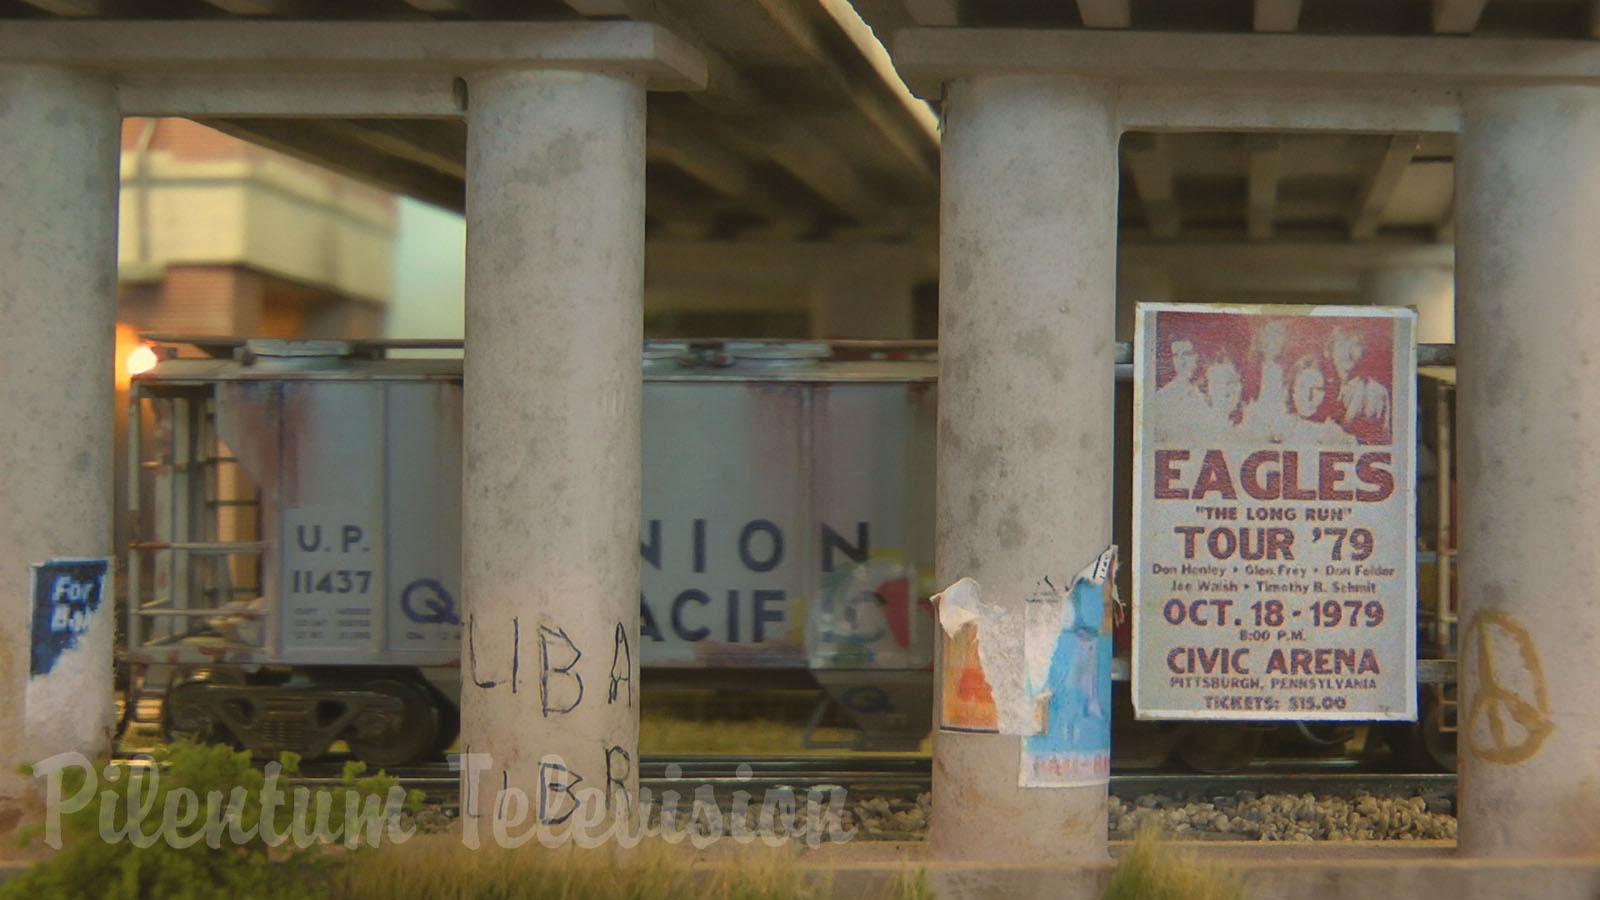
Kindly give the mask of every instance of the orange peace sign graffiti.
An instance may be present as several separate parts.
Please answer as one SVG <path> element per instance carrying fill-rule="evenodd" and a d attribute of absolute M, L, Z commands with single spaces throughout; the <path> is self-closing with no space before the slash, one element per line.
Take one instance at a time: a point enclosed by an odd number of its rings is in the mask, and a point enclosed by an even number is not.
<path fill-rule="evenodd" d="M 1534 755 L 1555 727 L 1549 717 L 1546 685 L 1533 640 L 1527 629 L 1500 609 L 1484 609 L 1475 616 L 1462 639 L 1462 655 L 1465 659 L 1470 647 L 1475 651 L 1475 684 L 1461 734 L 1474 755 L 1485 761 L 1509 765 L 1525 761 Z M 1494 642 L 1497 638 L 1512 643 L 1531 680 L 1532 698 L 1506 686 L 1497 675 Z M 1478 729 L 1480 719 L 1487 728 L 1487 740 L 1480 740 Z M 1521 734 L 1508 733 L 1508 719 L 1521 729 Z"/>

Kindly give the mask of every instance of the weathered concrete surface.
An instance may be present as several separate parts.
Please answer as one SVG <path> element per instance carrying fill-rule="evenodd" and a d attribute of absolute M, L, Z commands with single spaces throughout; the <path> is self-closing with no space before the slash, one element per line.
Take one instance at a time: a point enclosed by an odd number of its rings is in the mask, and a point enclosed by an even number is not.
<path fill-rule="evenodd" d="M 1460 846 L 1465 854 L 1484 857 L 1600 855 L 1600 674 L 1593 652 L 1600 640 L 1600 607 L 1594 600 L 1600 577 L 1600 505 L 1592 501 L 1600 480 L 1600 350 L 1600 170 L 1592 151 L 1600 142 L 1600 87 L 1550 87 L 1469 92 L 1458 153 L 1458 373 L 1461 719 Z"/>
<path fill-rule="evenodd" d="M 0 831 L 9 830 L 36 793 L 32 780 L 15 775 L 16 766 L 69 750 L 95 756 L 108 753 L 112 719 L 111 651 L 114 625 L 109 594 L 73 649 L 62 653 L 48 674 L 30 678 L 32 611 L 28 566 L 51 559 L 103 558 L 111 555 L 114 327 L 119 121 L 109 80 L 45 68 L 0 66 L 0 243 L 0 419 L 9 423 L 0 436 L 0 578 L 7 606 L 0 620 Z"/>
<path fill-rule="evenodd" d="M 977 580 L 986 599 L 1006 606 L 1014 627 L 980 629 L 980 641 L 1021 663 L 1024 599 L 1043 575 L 1065 584 L 1110 544 L 1113 428 L 1112 391 L 1116 288 L 1116 129 L 1113 90 L 1109 84 L 1068 77 L 976 77 L 951 83 L 946 102 L 941 215 L 940 429 L 938 447 L 938 582 L 945 586 L 965 576 Z M 939 858 L 1008 862 L 1104 858 L 1106 788 L 1019 788 L 1019 737 L 939 731 L 934 740 L 932 847 Z"/>
<path fill-rule="evenodd" d="M 528 802 L 511 833 L 522 834 L 536 820 L 560 826 L 579 791 L 612 798 L 607 782 L 618 780 L 635 794 L 637 750 L 641 340 L 644 203 L 644 89 L 632 79 L 594 73 L 532 71 L 486 74 L 471 83 L 468 159 L 463 538 L 467 626 L 463 639 L 462 752 L 488 756 L 463 802 L 466 814 L 487 818 L 496 812 L 496 790 L 516 787 Z M 500 809 L 514 819 L 518 804 Z"/>

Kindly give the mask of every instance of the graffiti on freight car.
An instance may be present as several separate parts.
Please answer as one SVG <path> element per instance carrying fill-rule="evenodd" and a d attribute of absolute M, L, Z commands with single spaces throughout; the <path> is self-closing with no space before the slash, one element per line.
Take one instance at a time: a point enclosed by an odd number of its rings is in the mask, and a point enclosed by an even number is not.
<path fill-rule="evenodd" d="M 899 551 L 880 551 L 868 560 L 837 569 L 823 579 L 818 596 L 806 611 L 805 644 L 811 668 L 916 668 L 930 664 L 932 658 L 931 631 L 931 604 L 920 596 L 920 575 Z"/>
<path fill-rule="evenodd" d="M 1484 761 L 1508 765 L 1522 762 L 1534 756 L 1556 726 L 1548 714 L 1547 688 L 1536 647 L 1528 630 L 1506 613 L 1497 609 L 1484 609 L 1476 615 L 1462 638 L 1461 659 L 1475 661 L 1473 688 L 1461 730 L 1473 755 Z"/>

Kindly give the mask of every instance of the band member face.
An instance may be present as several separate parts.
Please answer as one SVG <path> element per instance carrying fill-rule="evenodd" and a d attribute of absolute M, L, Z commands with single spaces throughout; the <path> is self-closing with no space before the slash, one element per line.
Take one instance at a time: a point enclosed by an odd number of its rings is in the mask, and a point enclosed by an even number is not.
<path fill-rule="evenodd" d="M 1263 356 L 1269 361 L 1277 357 L 1284 347 L 1286 338 L 1284 323 L 1276 321 L 1271 321 L 1264 326 L 1260 335 L 1260 346 Z"/>
<path fill-rule="evenodd" d="M 1236 367 L 1231 361 L 1224 360 L 1210 364 L 1207 369 L 1207 399 L 1213 410 L 1222 413 L 1231 413 L 1239 404 L 1242 398 L 1242 380 Z"/>
<path fill-rule="evenodd" d="M 1198 362 L 1198 357 L 1192 342 L 1187 340 L 1174 340 L 1170 346 L 1176 380 L 1183 382 L 1191 381 L 1194 377 Z"/>
<path fill-rule="evenodd" d="M 1332 356 L 1335 368 L 1342 379 L 1348 377 L 1363 354 L 1363 349 L 1360 338 L 1351 332 L 1340 330 L 1332 334 Z"/>
<path fill-rule="evenodd" d="M 1298 369 L 1294 379 L 1291 397 L 1294 413 L 1303 418 L 1308 419 L 1313 418 L 1322 404 L 1326 394 L 1324 377 L 1320 369 L 1314 366 L 1306 366 Z"/>

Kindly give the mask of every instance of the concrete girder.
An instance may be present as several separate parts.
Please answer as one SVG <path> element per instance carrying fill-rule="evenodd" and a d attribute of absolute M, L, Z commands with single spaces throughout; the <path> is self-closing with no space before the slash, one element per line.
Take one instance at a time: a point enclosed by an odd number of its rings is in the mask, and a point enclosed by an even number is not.
<path fill-rule="evenodd" d="M 1253 29 L 1258 32 L 1293 32 L 1298 29 L 1302 0 L 1254 0 L 1253 9 Z"/>
<path fill-rule="evenodd" d="M 1131 0 L 1076 0 L 1080 16 L 1085 26 L 1094 29 L 1125 29 L 1131 26 Z"/>
<path fill-rule="evenodd" d="M 1122 155 L 1132 174 L 1146 217 L 1149 230 L 1157 238 L 1172 239 L 1178 236 L 1181 224 L 1175 192 L 1175 169 L 1171 152 L 1165 135 L 1157 133 L 1128 134 L 1123 140 Z"/>
<path fill-rule="evenodd" d="M 1251 239 L 1262 240 L 1272 237 L 1277 201 L 1278 187 L 1283 158 L 1281 138 L 1277 135 L 1261 134 L 1251 136 L 1249 150 L 1247 200 L 1247 231 Z"/>

